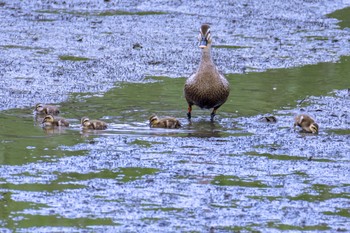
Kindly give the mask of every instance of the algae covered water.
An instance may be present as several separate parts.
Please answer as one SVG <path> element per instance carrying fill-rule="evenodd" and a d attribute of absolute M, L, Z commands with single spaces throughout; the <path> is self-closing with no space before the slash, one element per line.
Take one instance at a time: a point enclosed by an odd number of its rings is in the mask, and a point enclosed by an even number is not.
<path fill-rule="evenodd" d="M 0 58 L 1 75 L 0 150 L 0 231 L 9 232 L 272 232 L 292 232 L 349 231 L 350 166 L 349 59 L 349 32 L 346 18 L 349 8 L 336 11 L 347 6 L 345 2 L 296 2 L 252 1 L 190 2 L 184 3 L 148 1 L 139 3 L 116 1 L 47 1 L 43 2 L 21 1 L 1 1 L 0 6 L 1 27 Z M 186 118 L 187 105 L 183 95 L 184 78 L 196 69 L 201 54 L 195 43 L 201 21 L 211 21 L 214 39 L 213 58 L 231 83 L 230 99 L 218 110 L 214 123 L 210 122 L 210 111 L 193 108 L 192 124 Z M 31 111 L 37 102 L 59 104 L 63 116 L 71 122 L 70 127 L 45 131 Z M 318 135 L 303 134 L 293 128 L 293 117 L 300 112 L 310 114 L 321 127 Z M 162 116 L 170 115 L 178 118 L 184 126 L 180 130 L 149 129 L 148 119 L 152 113 Z M 80 120 L 83 116 L 106 121 L 110 127 L 104 131 L 81 131 Z M 276 116 L 277 123 L 262 122 L 261 117 Z"/>

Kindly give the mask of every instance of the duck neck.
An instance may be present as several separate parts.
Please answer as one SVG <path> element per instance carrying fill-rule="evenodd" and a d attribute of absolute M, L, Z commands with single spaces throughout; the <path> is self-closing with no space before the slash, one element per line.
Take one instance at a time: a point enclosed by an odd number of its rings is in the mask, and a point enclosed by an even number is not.
<path fill-rule="evenodd" d="M 200 65 L 200 69 L 203 68 L 207 67 L 208 66 L 213 65 L 213 60 L 212 62 L 210 47 L 209 47 L 202 49 L 202 55 Z"/>

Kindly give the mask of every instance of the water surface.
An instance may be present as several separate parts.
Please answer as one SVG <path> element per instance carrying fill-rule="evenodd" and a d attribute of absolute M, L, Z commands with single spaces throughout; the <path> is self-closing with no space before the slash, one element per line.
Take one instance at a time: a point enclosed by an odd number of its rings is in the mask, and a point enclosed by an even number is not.
<path fill-rule="evenodd" d="M 349 58 L 344 56 L 339 63 L 323 63 L 298 68 L 269 70 L 261 73 L 236 74 L 227 76 L 233 88 L 227 103 L 220 108 L 214 124 L 209 121 L 211 111 L 194 108 L 192 125 L 185 119 L 187 106 L 182 93 L 185 78 L 148 77 L 145 83 L 116 83 L 116 87 L 104 94 L 72 94 L 68 101 L 60 104 L 62 115 L 70 120 L 71 127 L 52 131 L 44 131 L 32 113 L 32 109 L 15 109 L 1 112 L 0 185 L 1 225 L 3 229 L 16 229 L 20 231 L 100 231 L 115 230 L 136 231 L 141 230 L 159 232 L 171 229 L 185 231 L 206 231 L 210 229 L 226 232 L 244 230 L 283 231 L 287 230 L 302 231 L 348 230 L 349 211 L 345 208 L 349 200 L 349 130 L 349 96 L 346 90 L 331 94 L 331 90 L 344 88 L 348 86 Z M 319 136 L 301 134 L 291 129 L 294 114 L 303 110 L 313 115 L 321 125 Z M 161 116 L 171 115 L 179 118 L 185 127 L 179 130 L 149 129 L 148 118 L 153 112 Z M 110 124 L 107 131 L 82 131 L 78 123 L 81 116 L 102 119 Z M 279 121 L 274 124 L 260 122 L 259 118 L 264 115 L 275 115 Z"/>

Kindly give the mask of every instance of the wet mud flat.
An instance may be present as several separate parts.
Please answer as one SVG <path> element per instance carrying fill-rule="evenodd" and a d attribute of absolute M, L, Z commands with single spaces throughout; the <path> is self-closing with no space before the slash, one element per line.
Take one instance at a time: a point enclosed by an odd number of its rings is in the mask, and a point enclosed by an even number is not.
<path fill-rule="evenodd" d="M 128 1 L 60 1 L 22 2 L 1 1 L 0 10 L 1 42 L 0 47 L 1 85 L 0 142 L 0 231 L 36 232 L 237 232 L 256 231 L 265 232 L 332 231 L 349 232 L 350 164 L 349 152 L 350 96 L 344 78 L 348 72 L 346 58 L 340 56 L 349 54 L 349 31 L 328 14 L 348 5 L 339 1 L 251 1 L 195 2 L 151 1 L 136 3 Z M 238 79 L 229 77 L 234 91 L 231 98 L 220 110 L 215 122 L 209 123 L 209 112 L 195 110 L 192 125 L 185 119 L 184 100 L 180 94 L 184 79 L 179 79 L 194 71 L 199 61 L 199 53 L 196 43 L 198 27 L 202 21 L 212 23 L 214 40 L 213 54 L 217 65 L 226 73 L 243 73 Z M 71 128 L 48 132 L 43 131 L 32 116 L 32 106 L 38 102 L 60 103 L 64 116 L 71 119 Z M 346 64 L 320 66 L 329 80 L 316 79 L 318 66 L 310 73 L 299 68 L 294 72 L 302 82 L 288 83 L 292 78 L 289 73 L 281 73 L 289 89 L 276 81 L 267 82 L 252 78 L 250 72 L 275 68 L 286 68 L 321 62 L 337 62 Z M 179 130 L 148 129 L 147 118 L 152 111 L 175 114 L 185 126 Z M 316 135 L 299 133 L 292 128 L 293 118 L 296 113 L 307 113 L 313 116 L 320 125 L 320 133 Z M 110 126 L 108 130 L 82 132 L 79 126 L 79 117 L 86 114 L 106 120 Z M 275 123 L 261 122 L 261 118 L 272 114 L 279 120 Z M 300 93 L 299 98 L 294 94 L 289 99 L 282 97 L 294 92 Z M 160 80 L 146 77 L 160 75 L 167 77 Z M 271 97 L 284 99 L 285 103 L 272 101 Z M 275 78 L 273 73 L 267 72 L 268 80 Z M 158 101 L 157 94 L 167 97 Z M 261 103 L 274 103 L 261 108 Z M 236 82 L 247 83 L 243 88 Z M 249 96 L 256 97 L 256 101 L 249 100 Z M 273 96 L 271 87 L 276 88 Z"/>

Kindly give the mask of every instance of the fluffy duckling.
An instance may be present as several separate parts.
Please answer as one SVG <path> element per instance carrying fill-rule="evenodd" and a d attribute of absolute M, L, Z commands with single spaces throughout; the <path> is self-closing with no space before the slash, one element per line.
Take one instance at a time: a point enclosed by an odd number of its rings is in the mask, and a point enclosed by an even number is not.
<path fill-rule="evenodd" d="M 300 114 L 295 117 L 294 129 L 297 126 L 301 127 L 303 132 L 312 133 L 317 134 L 318 132 L 319 127 L 317 123 L 315 123 L 314 119 L 313 119 L 309 116 L 305 114 Z"/>
<path fill-rule="evenodd" d="M 152 115 L 149 119 L 149 124 L 151 128 L 163 128 L 176 129 L 181 127 L 181 123 L 175 118 L 173 117 L 169 117 L 161 118 L 161 119 L 157 116 L 156 115 Z"/>
<path fill-rule="evenodd" d="M 69 126 L 69 122 L 65 119 L 60 117 L 55 117 L 51 115 L 46 115 L 43 120 L 42 123 L 43 127 L 54 127 L 63 126 L 67 127 Z"/>
<path fill-rule="evenodd" d="M 91 120 L 87 117 L 83 117 L 81 120 L 81 124 L 84 129 L 90 129 L 99 130 L 103 130 L 107 128 L 107 123 L 103 121 L 97 120 Z"/>
<path fill-rule="evenodd" d="M 53 115 L 58 115 L 60 112 L 57 106 L 49 105 L 45 105 L 40 103 L 38 104 L 37 104 L 35 108 L 35 112 L 38 114 L 44 114 L 48 115 L 46 114 Z"/>
<path fill-rule="evenodd" d="M 212 39 L 210 31 L 210 26 L 207 24 L 203 24 L 200 29 L 199 40 L 199 46 L 202 50 L 201 60 L 197 72 L 189 77 L 186 81 L 184 88 L 184 93 L 186 100 L 188 104 L 188 111 L 187 115 L 189 120 L 191 119 L 191 113 L 193 104 L 203 109 L 209 109 L 213 108 L 213 111 L 211 113 L 211 121 L 213 121 L 215 115 L 218 108 L 225 103 L 229 95 L 230 90 L 229 83 L 225 77 L 221 74 L 219 72 L 211 57 L 211 47 Z"/>

